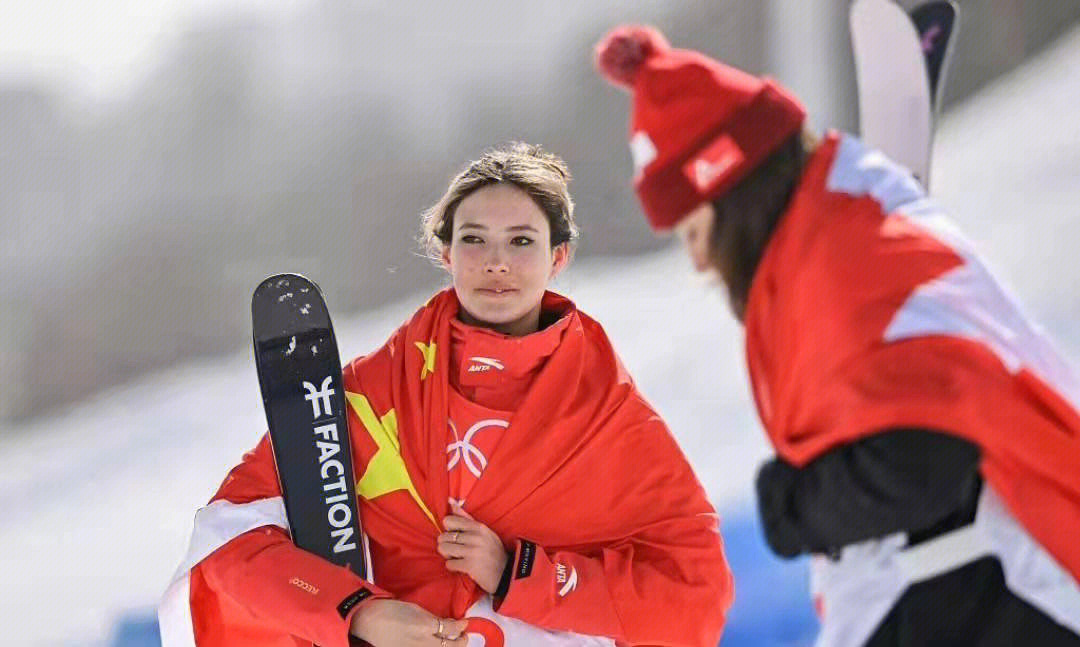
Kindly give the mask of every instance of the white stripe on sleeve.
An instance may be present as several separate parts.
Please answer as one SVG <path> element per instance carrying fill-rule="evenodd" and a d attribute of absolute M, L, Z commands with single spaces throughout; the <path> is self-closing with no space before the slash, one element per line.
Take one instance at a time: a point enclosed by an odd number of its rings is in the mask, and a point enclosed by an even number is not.
<path fill-rule="evenodd" d="M 222 500 L 216 501 L 198 510 L 195 516 L 194 527 L 187 553 L 172 580 L 159 605 L 158 616 L 163 647 L 195 647 L 189 596 L 189 573 L 193 567 L 230 540 L 258 527 L 273 525 L 288 530 L 288 523 L 283 500 L 281 496 L 239 504 Z"/>

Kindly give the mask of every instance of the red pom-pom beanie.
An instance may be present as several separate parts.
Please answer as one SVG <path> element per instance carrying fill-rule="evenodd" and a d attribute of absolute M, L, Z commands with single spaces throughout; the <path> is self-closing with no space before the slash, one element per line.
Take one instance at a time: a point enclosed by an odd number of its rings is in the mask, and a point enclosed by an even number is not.
<path fill-rule="evenodd" d="M 671 48 L 661 33 L 649 26 L 622 26 L 611 31 L 596 47 L 596 63 L 602 75 L 610 81 L 631 91 L 633 104 L 630 125 L 630 146 L 635 169 L 634 185 L 649 222 L 655 230 L 668 230 L 695 207 L 723 195 L 801 128 L 807 113 L 797 98 L 787 90 L 769 79 L 752 76 L 694 51 Z"/>

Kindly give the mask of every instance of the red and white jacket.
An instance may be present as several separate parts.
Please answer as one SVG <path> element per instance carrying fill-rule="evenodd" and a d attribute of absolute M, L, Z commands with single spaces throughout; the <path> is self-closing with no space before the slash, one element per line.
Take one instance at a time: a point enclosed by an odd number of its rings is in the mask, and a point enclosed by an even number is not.
<path fill-rule="evenodd" d="M 976 444 L 981 450 L 980 472 L 987 483 L 972 532 L 961 537 L 967 551 L 993 553 L 1001 559 L 1009 588 L 1062 623 L 1080 632 L 1080 383 L 1040 329 L 1030 322 L 910 174 L 852 137 L 830 134 L 812 157 L 790 205 L 769 242 L 751 286 L 746 313 L 747 357 L 757 409 L 780 458 L 800 467 L 831 449 L 889 428 L 924 428 L 952 433 Z M 839 563 L 815 559 L 814 581 L 825 607 L 822 645 L 860 645 L 910 583 L 933 573 L 926 559 L 909 559 L 902 537 L 891 537 L 848 548 Z"/>
<path fill-rule="evenodd" d="M 481 332 L 455 339 L 453 328 L 459 304 L 452 290 L 437 294 L 379 350 L 348 365 L 344 378 L 361 516 L 368 539 L 377 586 L 292 546 L 270 450 L 265 438 L 227 477 L 210 504 L 197 513 L 190 552 L 164 599 L 159 614 L 165 647 L 184 645 L 347 645 L 350 615 L 374 598 L 391 597 L 419 604 L 437 616 L 470 617 L 470 643 L 526 647 L 564 645 L 677 645 L 715 647 L 732 597 L 732 579 L 723 554 L 716 513 L 663 422 L 635 388 L 600 326 L 562 297 L 547 293 L 543 310 L 562 314 L 559 321 L 533 336 L 498 341 Z M 496 532 L 514 556 L 511 584 L 505 597 L 495 601 L 465 576 L 447 571 L 435 545 L 451 497 L 464 498 L 466 511 Z M 482 415 L 484 409 L 512 409 L 493 443 L 464 445 L 450 423 Z M 514 372 L 512 383 L 525 389 L 498 389 L 461 373 L 463 362 Z M 464 455 L 471 456 L 475 472 L 462 480 Z M 479 399 L 480 410 L 452 400 L 464 397 Z"/>

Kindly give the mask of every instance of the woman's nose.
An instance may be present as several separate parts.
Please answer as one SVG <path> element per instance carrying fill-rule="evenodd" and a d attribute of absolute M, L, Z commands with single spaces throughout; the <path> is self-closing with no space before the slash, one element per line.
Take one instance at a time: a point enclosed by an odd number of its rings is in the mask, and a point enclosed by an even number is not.
<path fill-rule="evenodd" d="M 484 271 L 488 273 L 505 273 L 509 270 L 505 254 L 496 248 L 490 251 L 487 255 L 484 261 Z"/>

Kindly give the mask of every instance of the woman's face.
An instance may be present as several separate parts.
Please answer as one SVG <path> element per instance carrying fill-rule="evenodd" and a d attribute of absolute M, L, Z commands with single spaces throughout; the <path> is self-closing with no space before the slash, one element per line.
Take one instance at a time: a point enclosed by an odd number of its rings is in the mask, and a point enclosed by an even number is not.
<path fill-rule="evenodd" d="M 477 190 L 463 199 L 455 211 L 450 245 L 443 253 L 443 261 L 451 274 L 454 287 L 462 306 L 460 317 L 465 323 L 487 327 L 509 335 L 519 336 L 534 332 L 539 328 L 540 302 L 549 282 L 568 262 L 567 244 L 561 244 L 552 250 L 550 243 L 550 226 L 542 210 L 525 192 L 511 185 L 495 184 Z"/>
<path fill-rule="evenodd" d="M 715 221 L 714 210 L 711 203 L 706 202 L 696 208 L 676 224 L 675 232 L 682 242 L 693 264 L 695 271 L 707 274 L 713 274 L 717 271 L 711 260 L 710 247 L 712 243 L 712 230 Z"/>

